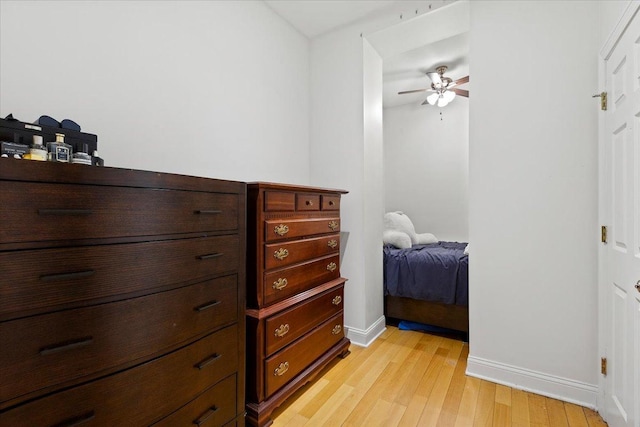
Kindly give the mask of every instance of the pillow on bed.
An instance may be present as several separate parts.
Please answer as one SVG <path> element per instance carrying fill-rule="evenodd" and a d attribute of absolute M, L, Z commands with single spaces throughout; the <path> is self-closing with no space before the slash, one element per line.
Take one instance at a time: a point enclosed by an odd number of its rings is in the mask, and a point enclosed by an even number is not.
<path fill-rule="evenodd" d="M 401 231 L 393 230 L 385 230 L 383 233 L 383 240 L 384 244 L 389 244 L 394 246 L 400 249 L 406 249 L 412 247 L 411 239 L 407 234 Z"/>
<path fill-rule="evenodd" d="M 389 212 L 384 215 L 384 227 L 385 231 L 399 231 L 404 233 L 409 236 L 411 244 L 418 244 L 418 239 L 415 230 L 414 226 L 408 216 L 399 211 L 394 212 Z"/>

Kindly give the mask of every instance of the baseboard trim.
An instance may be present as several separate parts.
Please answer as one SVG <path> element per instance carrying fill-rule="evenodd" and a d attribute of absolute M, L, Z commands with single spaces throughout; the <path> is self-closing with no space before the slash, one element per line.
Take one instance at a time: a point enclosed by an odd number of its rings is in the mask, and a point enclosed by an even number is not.
<path fill-rule="evenodd" d="M 522 390 L 587 407 L 596 410 L 598 391 L 597 385 L 586 383 L 505 364 L 469 355 L 467 362 L 467 375 Z"/>
<path fill-rule="evenodd" d="M 367 347 L 386 330 L 386 324 L 384 314 L 366 330 L 356 328 L 345 325 L 347 339 L 348 337 L 353 344 L 363 347 Z"/>

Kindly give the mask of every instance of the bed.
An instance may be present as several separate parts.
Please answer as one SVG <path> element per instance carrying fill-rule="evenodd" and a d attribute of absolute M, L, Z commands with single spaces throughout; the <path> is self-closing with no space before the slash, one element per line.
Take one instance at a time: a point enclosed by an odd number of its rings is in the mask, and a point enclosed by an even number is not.
<path fill-rule="evenodd" d="M 431 244 L 418 245 L 405 249 L 400 249 L 388 244 L 384 246 L 384 309 L 386 318 L 421 323 L 468 333 L 468 255 L 464 253 L 467 243 L 451 242 L 439 242 Z"/>

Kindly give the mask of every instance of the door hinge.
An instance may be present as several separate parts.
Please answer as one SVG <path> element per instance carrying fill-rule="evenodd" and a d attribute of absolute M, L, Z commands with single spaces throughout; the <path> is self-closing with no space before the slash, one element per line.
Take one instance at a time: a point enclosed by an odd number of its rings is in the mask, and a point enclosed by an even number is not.
<path fill-rule="evenodd" d="M 607 375 L 607 358 L 603 357 L 601 359 L 601 374 L 605 376 Z"/>
<path fill-rule="evenodd" d="M 601 110 L 606 111 L 607 109 L 607 92 L 602 92 L 599 94 L 594 95 L 591 97 L 599 97 L 601 102 Z"/>
<path fill-rule="evenodd" d="M 601 226 L 601 242 L 603 243 L 607 243 L 607 226 Z"/>

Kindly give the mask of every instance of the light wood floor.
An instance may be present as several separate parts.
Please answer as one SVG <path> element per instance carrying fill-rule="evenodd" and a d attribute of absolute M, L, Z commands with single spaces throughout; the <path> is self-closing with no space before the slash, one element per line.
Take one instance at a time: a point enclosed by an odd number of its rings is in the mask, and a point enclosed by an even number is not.
<path fill-rule="evenodd" d="M 572 426 L 606 426 L 600 416 L 592 410 L 464 375 L 469 345 L 458 340 L 409 331 L 403 331 L 390 326 L 368 349 L 351 345 L 351 354 L 343 360 L 337 359 L 324 369 L 314 381 L 306 385 L 275 411 L 273 427 L 312 426 L 352 426 L 356 427 L 393 426 Z"/>

